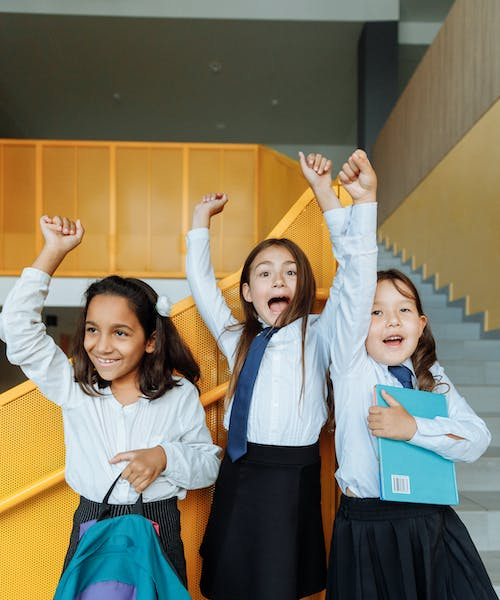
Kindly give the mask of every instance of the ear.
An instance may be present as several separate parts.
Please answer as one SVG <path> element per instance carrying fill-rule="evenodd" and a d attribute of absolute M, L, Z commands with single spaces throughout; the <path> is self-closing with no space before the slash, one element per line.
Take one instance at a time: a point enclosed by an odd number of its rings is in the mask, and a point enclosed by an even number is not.
<path fill-rule="evenodd" d="M 252 301 L 252 297 L 250 287 L 247 282 L 242 285 L 242 293 L 243 297 L 247 302 L 251 303 Z"/>
<path fill-rule="evenodd" d="M 421 336 L 425 327 L 426 326 L 428 321 L 426 316 L 425 315 L 421 315 L 419 318 L 420 322 L 420 326 L 419 337 Z"/>
<path fill-rule="evenodd" d="M 155 349 L 156 343 L 156 331 L 152 333 L 152 334 L 146 343 L 145 350 L 146 353 L 153 353 Z"/>

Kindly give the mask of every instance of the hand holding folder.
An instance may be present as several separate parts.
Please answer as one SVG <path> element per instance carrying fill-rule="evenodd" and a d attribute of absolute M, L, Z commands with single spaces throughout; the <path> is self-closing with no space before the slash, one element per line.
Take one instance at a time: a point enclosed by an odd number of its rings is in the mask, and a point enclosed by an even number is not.
<path fill-rule="evenodd" d="M 381 499 L 386 500 L 421 503 L 455 505 L 459 503 L 454 463 L 431 451 L 404 441 L 378 437 Z M 384 385 L 375 385 L 375 403 L 380 406 L 388 407 L 381 394 L 381 390 L 385 390 L 399 402 L 414 417 L 434 418 L 438 416 L 448 417 L 446 398 L 441 394 Z"/>

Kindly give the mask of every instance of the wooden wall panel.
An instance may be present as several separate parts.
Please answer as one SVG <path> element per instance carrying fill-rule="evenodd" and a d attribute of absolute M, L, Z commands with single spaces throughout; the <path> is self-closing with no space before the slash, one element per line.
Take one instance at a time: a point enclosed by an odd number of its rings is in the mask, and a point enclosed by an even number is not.
<path fill-rule="evenodd" d="M 110 182 L 110 147 L 102 146 L 95 147 L 85 146 L 77 148 L 76 194 L 77 202 L 76 213 L 86 227 L 85 240 L 78 248 L 78 270 L 84 269 L 93 272 L 108 272 L 110 268 L 110 253 L 109 238 L 111 213 Z"/>
<path fill-rule="evenodd" d="M 265 147 L 260 147 L 258 163 L 259 174 L 258 205 L 258 235 L 259 239 L 266 237 L 276 224 L 308 187 L 307 183 L 302 174 L 298 162 Z"/>
<path fill-rule="evenodd" d="M 151 220 L 150 209 L 150 162 L 149 149 L 144 147 L 118 147 L 116 153 L 116 267 L 119 272 L 140 272 L 147 271 L 150 259 L 149 228 Z"/>
<path fill-rule="evenodd" d="M 0 274 L 13 275 L 32 262 L 43 241 L 38 226 L 39 216 L 44 213 L 80 217 L 86 231 L 83 244 L 67 257 L 57 275 L 98 277 L 113 272 L 141 277 L 184 277 L 185 235 L 190 226 L 193 207 L 206 192 L 227 191 L 231 200 L 223 214 L 214 220 L 211 229 L 213 262 L 218 276 L 224 276 L 238 269 L 253 245 L 264 237 L 306 187 L 297 163 L 271 150 L 261 150 L 255 145 L 231 144 L 187 144 L 169 143 L 0 140 L 0 241 L 2 252 L 0 259 Z M 266 156 L 264 178 L 259 173 L 259 152 Z M 259 202 L 259 194 L 265 194 L 265 202 Z"/>
<path fill-rule="evenodd" d="M 0 238 L 1 242 L 0 269 L 4 270 L 9 273 L 20 271 L 23 267 L 32 264 L 36 254 L 36 232 L 38 225 L 38 216 L 36 206 L 36 147 L 33 143 L 20 146 L 7 143 L 3 146 L 2 177 L 0 186 L 1 210 L 1 225 Z"/>
<path fill-rule="evenodd" d="M 181 147 L 170 149 L 151 149 L 151 209 L 150 242 L 151 254 L 149 267 L 152 271 L 161 272 L 178 273 L 181 277 L 184 271 L 183 245 L 183 151 Z"/>
<path fill-rule="evenodd" d="M 450 299 L 466 298 L 466 314 L 485 312 L 485 330 L 500 329 L 500 280 L 496 275 L 500 270 L 500 205 L 498 201 L 498 166 L 500 162 L 500 100 L 495 104 L 417 187 L 406 200 L 381 226 L 379 232 L 381 239 L 388 245 L 402 252 L 405 260 L 412 258 L 413 267 L 423 267 L 425 276 L 435 275 L 437 287 L 450 285 Z"/>
<path fill-rule="evenodd" d="M 373 160 L 379 179 L 379 196 L 383 201 L 378 209 L 381 223 L 396 209 L 419 183 L 496 101 L 500 94 L 500 3 L 496 0 L 456 0 L 435 40 L 426 53 L 379 135 L 373 148 Z"/>
<path fill-rule="evenodd" d="M 222 172 L 223 186 L 229 195 L 230 199 L 227 209 L 228 218 L 222 231 L 223 247 L 223 253 L 221 257 L 221 269 L 227 273 L 231 273 L 240 268 L 246 257 L 257 241 L 256 222 L 256 200 L 257 192 L 255 183 L 256 173 L 256 149 L 245 151 L 223 150 Z"/>

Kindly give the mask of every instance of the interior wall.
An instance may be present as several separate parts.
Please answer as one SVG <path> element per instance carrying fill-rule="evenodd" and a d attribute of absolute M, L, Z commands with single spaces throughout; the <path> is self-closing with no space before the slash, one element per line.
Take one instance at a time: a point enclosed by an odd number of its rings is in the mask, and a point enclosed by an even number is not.
<path fill-rule="evenodd" d="M 396 252 L 402 251 L 404 259 L 412 258 L 414 267 L 424 267 L 424 275 L 435 275 L 437 287 L 450 285 L 450 300 L 466 297 L 466 313 L 471 314 L 484 311 L 484 327 L 486 331 L 500 328 L 500 279 L 497 275 L 500 271 L 500 206 L 498 192 L 500 184 L 500 99 L 494 105 L 443 159 L 434 168 L 382 225 L 379 230 L 380 237 L 388 246 L 393 245 Z M 382 196 L 381 205 L 386 201 Z"/>
<path fill-rule="evenodd" d="M 384 221 L 409 195 L 416 187 L 494 103 L 500 95 L 500 4 L 497 0 L 456 0 L 437 36 L 420 63 L 379 135 L 373 148 L 373 161 L 379 177 L 379 197 L 384 199 L 379 208 L 380 223 Z"/>

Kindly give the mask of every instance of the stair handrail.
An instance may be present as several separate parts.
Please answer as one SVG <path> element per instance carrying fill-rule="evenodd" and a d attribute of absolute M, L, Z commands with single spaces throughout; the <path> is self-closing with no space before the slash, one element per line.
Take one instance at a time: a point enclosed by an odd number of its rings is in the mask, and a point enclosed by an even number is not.
<path fill-rule="evenodd" d="M 40 479 L 0 501 L 0 514 L 1 514 L 36 496 L 61 483 L 64 481 L 64 468 L 60 468 L 52 472 Z M 205 393 L 200 395 L 200 401 L 204 408 L 213 404 L 224 398 L 228 387 L 228 382 L 224 382 Z M 23 385 L 31 384 L 28 389 L 35 389 L 36 385 L 31 382 L 25 382 Z"/>

